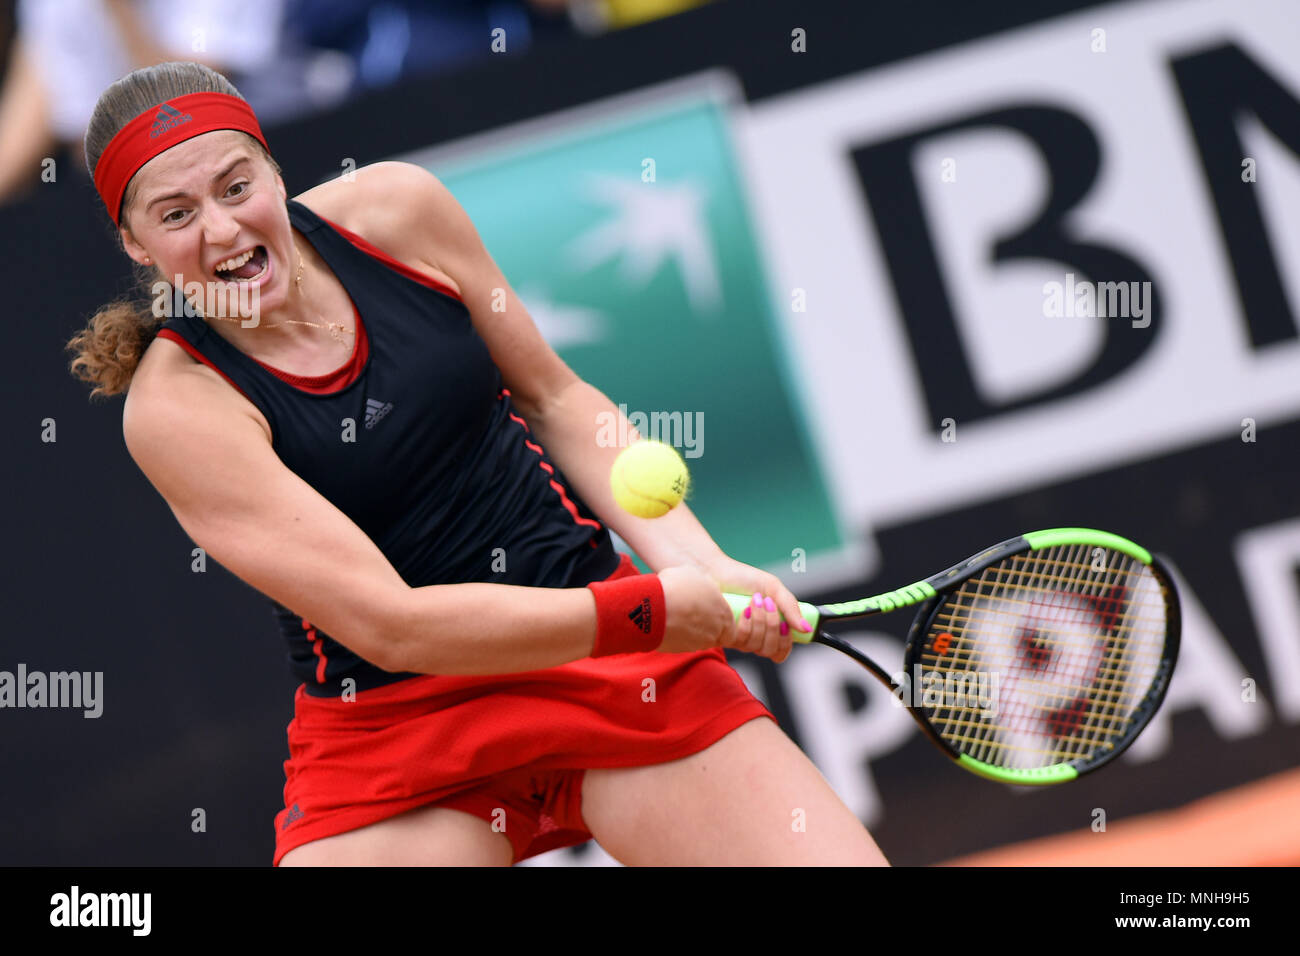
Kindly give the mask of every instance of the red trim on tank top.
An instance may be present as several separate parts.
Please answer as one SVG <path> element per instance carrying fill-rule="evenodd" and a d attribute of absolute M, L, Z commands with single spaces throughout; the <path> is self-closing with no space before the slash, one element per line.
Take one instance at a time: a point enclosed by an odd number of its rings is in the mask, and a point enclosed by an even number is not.
<path fill-rule="evenodd" d="M 179 345 L 195 359 L 211 368 L 219 374 L 242 395 L 252 403 L 252 400 L 235 382 L 180 334 L 173 330 L 164 328 L 159 330 L 156 337 L 172 341 Z"/>
<path fill-rule="evenodd" d="M 539 466 L 551 476 L 550 485 L 558 494 L 564 507 L 570 514 L 576 524 L 591 527 L 599 530 L 603 527 L 598 521 L 580 516 L 575 503 L 568 497 L 566 489 L 554 478 L 554 468 L 540 457 L 545 453 L 541 447 L 525 438 L 524 445 L 539 456 Z M 526 433 L 530 432 L 528 425 L 523 419 L 511 413 L 510 418 L 517 422 L 524 428 Z M 501 389 L 498 398 L 510 395 L 509 390 Z M 591 546 L 596 546 L 594 539 Z"/>
<path fill-rule="evenodd" d="M 399 273 L 425 286 L 443 293 L 463 303 L 461 296 L 449 287 L 397 260 L 359 235 L 322 216 L 320 218 L 341 234 L 351 243 L 374 258 L 378 259 Z"/>
<path fill-rule="evenodd" d="M 306 637 L 312 645 L 314 651 L 318 658 L 315 676 L 318 683 L 324 683 L 326 679 L 327 658 L 322 649 L 323 644 L 317 631 L 306 619 L 302 619 L 301 624 L 306 632 Z"/>
<path fill-rule="evenodd" d="M 368 337 L 359 312 L 353 302 L 356 333 L 352 356 L 346 363 L 332 372 L 317 376 L 301 376 L 286 372 L 255 359 L 262 367 L 287 383 L 301 390 L 315 394 L 328 394 L 340 391 L 356 380 L 367 361 L 369 352 Z"/>
<path fill-rule="evenodd" d="M 294 387 L 312 394 L 329 394 L 343 390 L 355 381 L 368 361 L 369 349 L 368 337 L 357 306 L 352 302 L 356 324 L 356 338 L 351 359 L 335 371 L 318 376 L 301 376 L 286 372 L 255 359 L 257 363 L 269 372 Z M 357 234 L 323 217 L 319 217 L 356 247 L 406 277 L 463 303 L 461 297 L 451 288 L 395 259 Z M 247 394 L 182 336 L 172 330 L 164 329 L 157 334 L 181 345 L 190 355 L 217 371 L 247 399 Z M 527 426 L 521 419 L 517 419 L 527 430 Z M 563 496 L 567 507 L 572 504 Z M 570 508 L 576 519 L 576 509 Z"/>
<path fill-rule="evenodd" d="M 369 354 L 368 337 L 358 311 L 353 305 L 358 338 L 351 359 L 336 371 L 320 376 L 297 376 L 275 368 L 255 359 L 253 361 L 288 384 L 313 394 L 327 394 L 339 391 L 351 384 L 364 368 Z M 171 329 L 160 329 L 156 336 L 175 342 L 194 358 L 216 371 L 233 387 L 252 403 L 251 398 L 227 375 L 179 333 Z"/>

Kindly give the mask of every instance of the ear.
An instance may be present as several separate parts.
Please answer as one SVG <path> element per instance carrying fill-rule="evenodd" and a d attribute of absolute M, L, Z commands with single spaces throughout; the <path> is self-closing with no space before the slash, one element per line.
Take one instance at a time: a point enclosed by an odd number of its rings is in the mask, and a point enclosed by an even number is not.
<path fill-rule="evenodd" d="M 278 191 L 283 201 L 287 201 L 287 189 L 281 176 L 278 172 L 275 177 Z"/>
<path fill-rule="evenodd" d="M 119 226 L 119 232 L 125 251 L 130 258 L 141 265 L 153 265 L 152 258 L 144 247 L 135 240 L 129 229 Z"/>

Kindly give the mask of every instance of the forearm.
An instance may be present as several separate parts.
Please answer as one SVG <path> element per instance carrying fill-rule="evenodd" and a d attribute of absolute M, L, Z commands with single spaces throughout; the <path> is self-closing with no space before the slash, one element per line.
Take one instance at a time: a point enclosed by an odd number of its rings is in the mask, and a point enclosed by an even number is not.
<path fill-rule="evenodd" d="M 116 28 L 118 36 L 134 69 L 173 59 L 169 51 L 155 41 L 150 33 L 145 28 L 135 7 L 126 0 L 109 0 L 105 8 Z M 210 64 L 197 58 L 202 55 L 196 51 L 193 61 Z"/>
<path fill-rule="evenodd" d="M 387 625 L 387 669 L 398 672 L 453 675 L 503 674 L 550 668 L 590 656 L 595 643 L 597 621 L 595 595 L 587 588 L 539 588 L 474 582 L 411 588 L 396 599 Z"/>
<path fill-rule="evenodd" d="M 603 393 L 588 383 L 578 380 L 566 387 L 548 407 L 544 416 L 528 422 L 553 461 L 557 464 L 576 492 L 608 527 L 619 534 L 655 572 L 674 565 L 703 562 L 722 555 L 716 543 L 684 503 L 659 518 L 646 519 L 627 514 L 614 500 L 609 477 L 615 459 L 623 449 L 615 443 L 599 443 L 598 436 L 611 432 L 605 422 L 617 421 L 620 425 L 613 433 L 635 440 L 641 437 L 630 425 L 624 427 L 621 411 Z"/>
<path fill-rule="evenodd" d="M 49 113 L 45 89 L 35 64 L 20 38 L 14 41 L 0 101 L 0 201 L 6 201 L 12 196 L 40 182 L 42 168 L 40 160 L 56 146 L 49 124 Z"/>

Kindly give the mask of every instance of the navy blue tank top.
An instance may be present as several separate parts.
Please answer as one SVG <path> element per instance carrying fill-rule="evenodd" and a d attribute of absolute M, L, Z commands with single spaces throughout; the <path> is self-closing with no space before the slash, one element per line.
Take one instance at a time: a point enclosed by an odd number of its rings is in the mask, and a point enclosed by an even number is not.
<path fill-rule="evenodd" d="M 161 326 L 184 339 L 188 352 L 218 370 L 260 410 L 271 427 L 273 448 L 283 463 L 341 510 L 371 538 L 409 586 L 479 582 L 546 587 L 579 587 L 611 575 L 620 561 L 606 528 L 572 489 L 513 405 L 487 347 L 473 326 L 468 308 L 453 294 L 402 273 L 398 263 L 365 251 L 300 202 L 287 202 L 292 226 L 311 243 L 351 296 L 369 352 L 355 379 L 339 390 L 324 394 L 297 388 L 230 344 L 197 316 L 179 315 Z M 361 690 L 416 676 L 379 669 L 274 600 L 273 612 L 288 643 L 290 667 L 313 696 L 336 696 L 348 687 Z"/>

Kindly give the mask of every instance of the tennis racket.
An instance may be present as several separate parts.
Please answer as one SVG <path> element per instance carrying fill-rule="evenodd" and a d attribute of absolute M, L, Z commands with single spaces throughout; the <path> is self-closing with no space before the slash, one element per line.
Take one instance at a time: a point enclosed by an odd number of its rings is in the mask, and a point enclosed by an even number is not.
<path fill-rule="evenodd" d="M 933 743 L 967 771 L 1011 785 L 1043 785 L 1067 782 L 1103 766 L 1126 749 L 1149 722 L 1163 699 L 1177 659 L 1180 631 L 1179 599 L 1171 576 L 1159 558 L 1120 536 L 1090 529 L 1059 528 L 1011 538 L 937 574 L 897 590 L 845 603 L 799 606 L 813 631 L 789 631 L 796 641 L 821 643 L 849 655 L 889 687 Z M 855 647 L 825 632 L 825 625 L 889 612 L 920 604 L 905 644 L 904 673 L 898 681 Z M 725 594 L 738 616 L 749 603 L 750 596 Z"/>

